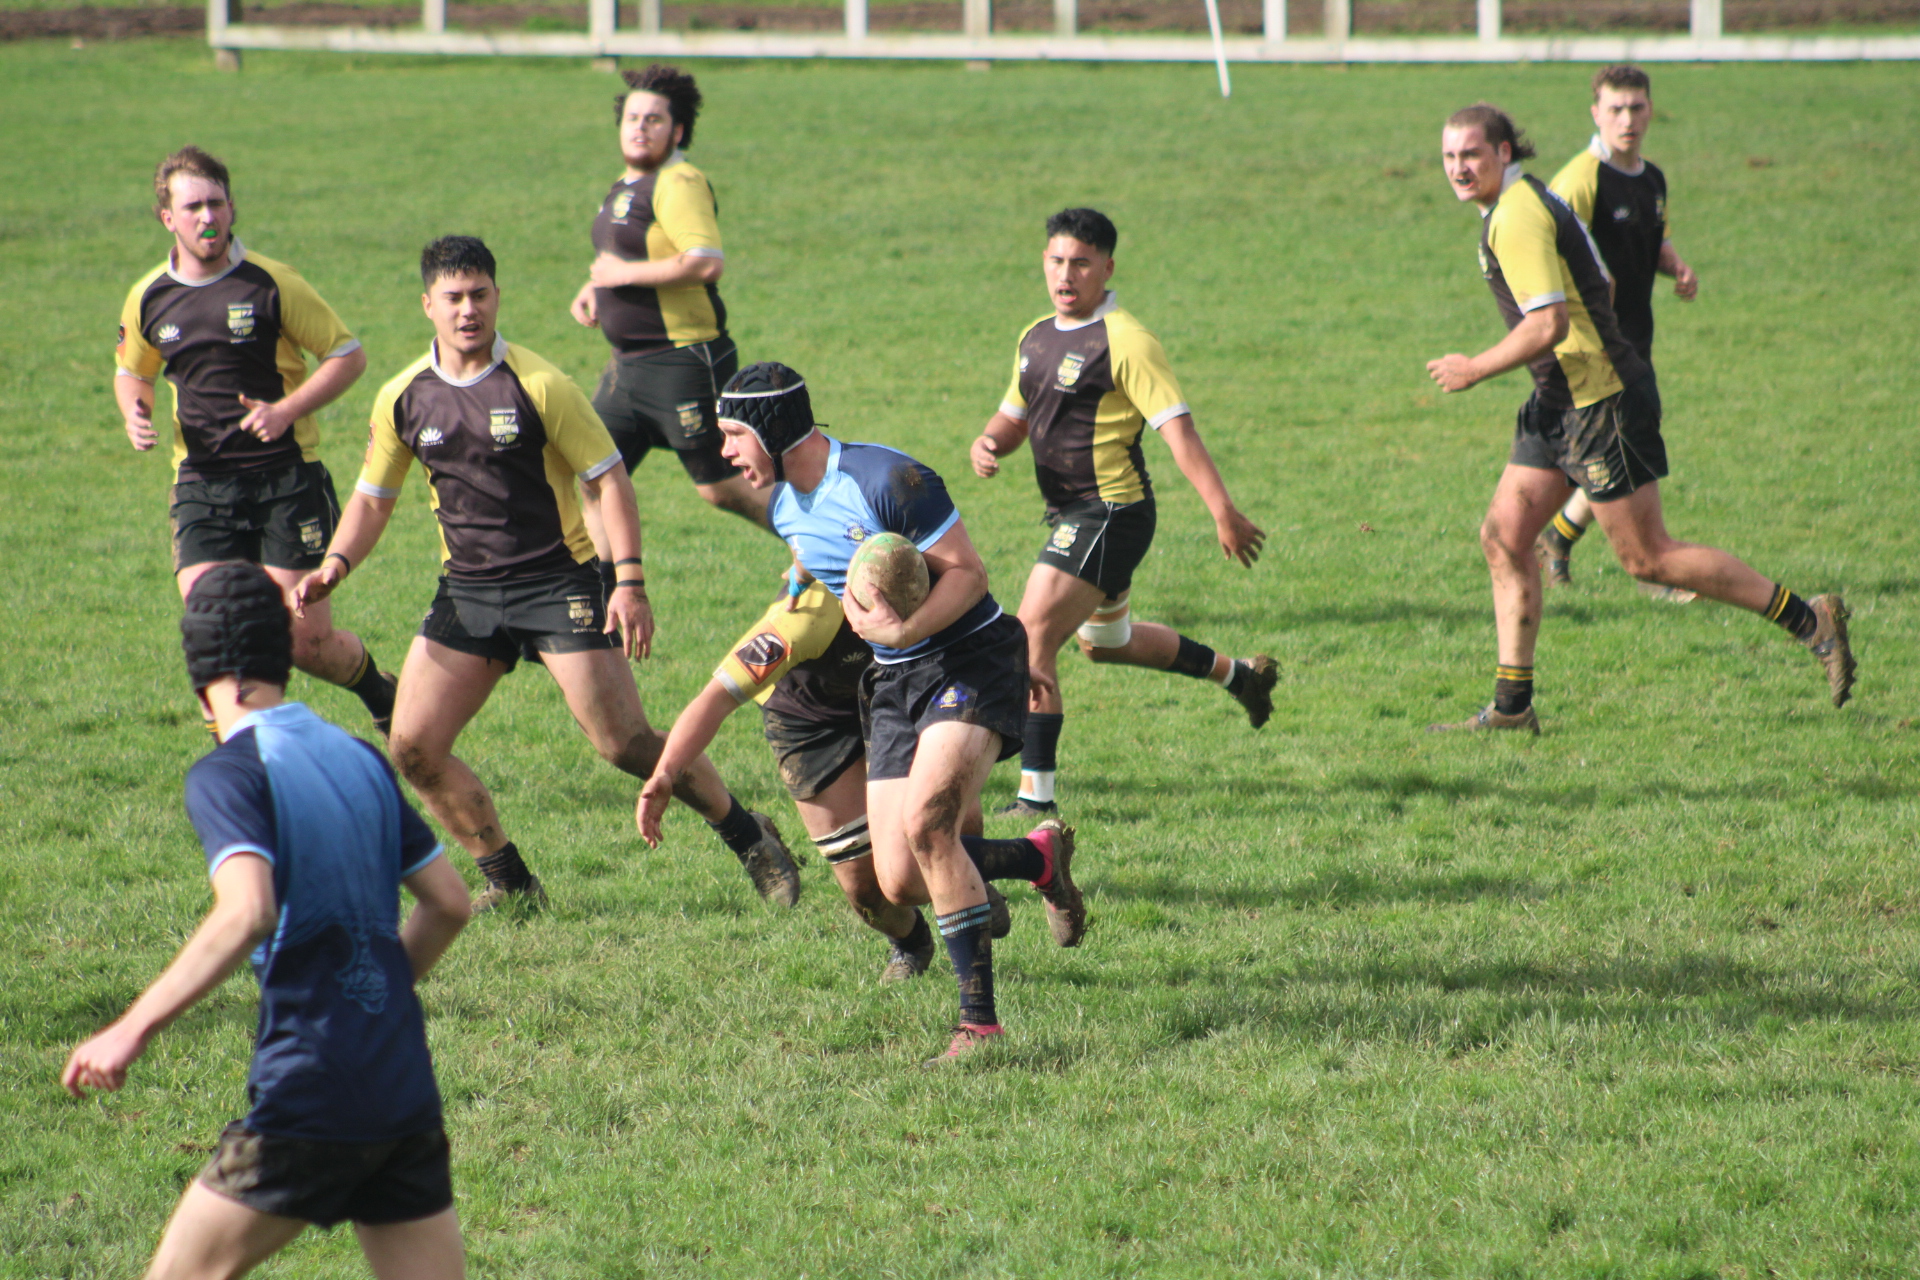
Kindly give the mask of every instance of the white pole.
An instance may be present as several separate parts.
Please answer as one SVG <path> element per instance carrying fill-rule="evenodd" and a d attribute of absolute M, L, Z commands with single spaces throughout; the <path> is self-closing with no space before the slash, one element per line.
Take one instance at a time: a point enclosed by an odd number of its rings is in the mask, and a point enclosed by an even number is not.
<path fill-rule="evenodd" d="M 864 40 L 868 34 L 868 9 L 867 0 L 845 0 L 844 9 L 845 18 L 844 23 L 845 34 L 848 40 Z"/>
<path fill-rule="evenodd" d="M 1224 46 L 1222 30 L 1217 0 L 1206 0 L 1206 6 L 1221 91 L 1223 98 L 1229 98 L 1231 94 L 1231 87 Z"/>

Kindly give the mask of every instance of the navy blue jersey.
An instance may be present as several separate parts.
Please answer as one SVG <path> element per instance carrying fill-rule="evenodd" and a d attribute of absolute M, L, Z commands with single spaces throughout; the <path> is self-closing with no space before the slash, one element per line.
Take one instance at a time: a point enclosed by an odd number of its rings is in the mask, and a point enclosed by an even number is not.
<path fill-rule="evenodd" d="M 262 993 L 255 1051 L 249 1074 L 249 1127 L 264 1134 L 323 1141 L 384 1142 L 431 1130 L 440 1122 L 441 1107 L 409 961 L 399 939 L 399 883 L 441 855 L 441 844 L 399 793 L 391 768 L 375 749 L 321 720 L 301 704 L 288 703 L 243 717 L 222 745 L 194 764 L 186 779 L 186 809 L 207 853 L 209 875 L 235 853 L 254 853 L 270 861 L 279 922 L 252 958 Z"/>
<path fill-rule="evenodd" d="M 838 597 L 844 596 L 847 568 L 858 546 L 875 532 L 892 532 L 909 538 L 923 554 L 959 522 L 959 515 L 939 475 L 907 455 L 883 445 L 841 442 L 828 436 L 830 451 L 823 480 L 813 491 L 803 494 L 784 481 L 776 486 L 768 514 L 775 530 L 790 545 L 802 566 Z M 887 665 L 938 652 L 998 618 L 1002 612 L 990 593 L 948 627 L 903 651 L 872 644 L 876 660 Z"/>

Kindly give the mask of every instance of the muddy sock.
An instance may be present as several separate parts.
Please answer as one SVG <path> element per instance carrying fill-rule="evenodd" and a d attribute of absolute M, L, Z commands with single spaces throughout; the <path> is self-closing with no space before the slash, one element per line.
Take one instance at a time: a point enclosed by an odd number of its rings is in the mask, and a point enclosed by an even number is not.
<path fill-rule="evenodd" d="M 730 849 L 738 855 L 745 855 L 762 837 L 761 829 L 751 813 L 736 798 L 729 796 L 731 807 L 727 815 L 720 822 L 708 824 Z"/>
<path fill-rule="evenodd" d="M 1783 586 L 1776 584 L 1773 597 L 1764 614 L 1768 619 L 1775 622 L 1797 639 L 1805 641 L 1813 637 L 1818 625 L 1818 618 L 1804 599 Z"/>
<path fill-rule="evenodd" d="M 510 891 L 523 891 L 531 885 L 533 877 L 523 860 L 515 844 L 510 841 L 494 852 L 476 859 L 476 863 L 490 885 L 498 885 Z"/>
<path fill-rule="evenodd" d="M 1031 881 L 1046 876 L 1046 858 L 1041 849 L 1031 840 L 1026 838 L 991 840 L 980 837 L 963 835 L 960 840 L 968 856 L 975 864 L 983 880 L 1021 879 Z"/>
<path fill-rule="evenodd" d="M 929 947 L 931 943 L 931 930 L 923 913 L 916 907 L 913 911 L 913 926 L 906 935 L 891 940 L 898 949 L 906 951 L 916 951 Z"/>
<path fill-rule="evenodd" d="M 1202 679 L 1209 679 L 1212 675 L 1216 657 L 1214 650 L 1183 635 L 1178 637 L 1178 645 L 1175 657 L 1168 670 L 1180 674 Z"/>
<path fill-rule="evenodd" d="M 959 1022 L 982 1026 L 998 1025 L 994 1000 L 991 940 L 989 929 L 990 906 L 982 904 L 935 917 L 952 963 L 959 994 Z"/>
<path fill-rule="evenodd" d="M 1555 557 L 1563 559 L 1568 557 L 1574 545 L 1586 533 L 1587 525 L 1576 523 L 1564 511 L 1558 512 L 1541 534 Z"/>
<path fill-rule="evenodd" d="M 374 720 L 391 719 L 394 702 L 394 687 L 380 671 L 368 648 L 363 644 L 363 660 L 357 674 L 341 686 L 358 696 Z"/>
<path fill-rule="evenodd" d="M 1534 670 L 1532 666 L 1521 667 L 1502 664 L 1496 667 L 1496 685 L 1494 709 L 1501 714 L 1513 715 L 1525 712 L 1532 705 Z"/>
<path fill-rule="evenodd" d="M 1224 683 L 1225 690 L 1237 699 L 1252 675 L 1252 670 L 1246 662 L 1237 659 L 1232 661 L 1229 674 Z"/>

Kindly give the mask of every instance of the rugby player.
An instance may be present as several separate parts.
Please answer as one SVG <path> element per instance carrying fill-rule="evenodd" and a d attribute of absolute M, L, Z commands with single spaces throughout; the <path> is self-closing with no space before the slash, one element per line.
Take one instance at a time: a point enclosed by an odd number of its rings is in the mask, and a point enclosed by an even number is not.
<path fill-rule="evenodd" d="M 874 871 L 866 803 L 867 774 L 858 695 L 860 681 L 872 663 L 873 651 L 846 623 L 838 600 L 818 581 L 800 587 L 797 569 L 790 578 L 792 590 L 770 606 L 753 627 L 736 641 L 706 687 L 681 712 L 639 800 L 635 819 L 644 837 L 656 844 L 674 776 L 709 744 L 728 715 L 752 701 L 761 705 L 765 736 L 796 809 L 856 913 L 891 943 L 881 982 L 898 982 L 922 975 L 933 957 L 934 941 L 918 903 L 892 902 L 881 890 Z M 1074 831 L 1050 818 L 1023 839 L 982 840 L 982 817 L 977 803 L 963 816 L 961 841 L 987 886 L 992 938 L 1010 933 L 1010 913 L 991 881 L 1044 874 L 1047 849 L 1072 844 Z"/>
<path fill-rule="evenodd" d="M 816 428 L 804 380 L 784 365 L 764 361 L 744 369 L 726 386 L 718 412 L 727 455 L 757 490 L 773 489 L 769 512 L 774 530 L 792 547 L 798 566 L 839 596 L 848 623 L 872 649 L 875 661 L 861 680 L 860 709 L 867 759 L 866 799 L 874 872 L 885 898 L 894 903 L 931 902 L 960 988 L 959 1022 L 946 1052 L 925 1065 L 954 1062 L 1002 1034 L 995 1007 L 987 885 L 961 842 L 962 827 L 994 762 L 1018 752 L 1027 703 L 1026 642 L 1019 621 L 1004 614 L 989 592 L 986 572 L 939 475 L 906 455 L 884 446 L 841 442 Z M 882 599 L 866 610 L 845 590 L 847 566 L 861 541 L 884 530 L 909 538 L 925 557 L 932 590 L 910 617 L 903 619 Z M 1047 904 L 1050 926 L 1059 945 L 1076 946 L 1085 930 L 1085 903 L 1070 874 L 1072 844 L 1050 841 L 1032 879 Z"/>
<path fill-rule="evenodd" d="M 361 345 L 306 280 L 290 267 L 248 251 L 233 234 L 236 217 L 228 169 L 219 159 L 191 145 L 164 158 L 155 172 L 156 215 L 175 241 L 167 260 L 139 279 L 128 293 L 119 325 L 114 392 L 132 448 L 146 452 L 156 446 L 153 381 L 163 373 L 174 386 L 171 518 L 175 579 L 183 599 L 212 563 L 237 559 L 260 564 L 286 592 L 319 562 L 338 520 L 339 506 L 330 475 L 318 456 L 317 412 L 346 392 L 367 366 Z M 330 609 L 323 604 L 294 622 L 293 661 L 300 670 L 356 693 L 383 735 L 389 731 L 395 687 L 356 634 L 333 626 Z M 303 352 L 319 361 L 310 375 Z"/>
<path fill-rule="evenodd" d="M 1835 707 L 1848 701 L 1856 672 L 1845 626 L 1849 615 L 1840 595 L 1808 599 L 1768 580 L 1725 551 L 1671 539 L 1664 526 L 1658 483 L 1669 472 L 1660 431 L 1661 404 L 1653 371 L 1621 333 L 1611 308 L 1609 280 L 1593 242 L 1572 209 L 1520 166 L 1535 153 L 1505 113 L 1483 102 L 1454 113 L 1443 128 L 1443 170 L 1458 199 L 1481 208 L 1481 267 L 1510 332 L 1498 344 L 1474 356 L 1452 353 L 1427 362 L 1428 374 L 1446 392 L 1458 392 L 1524 364 L 1533 372 L 1534 392 L 1519 413 L 1512 451 L 1480 531 L 1492 579 L 1498 647 L 1494 702 L 1463 722 L 1432 725 L 1433 730 L 1521 729 L 1539 733 L 1533 680 L 1542 591 L 1535 539 L 1575 486 L 1586 492 L 1624 570 L 1640 580 L 1687 590 L 1761 614 L 1809 647 L 1824 667 Z"/>
<path fill-rule="evenodd" d="M 187 772 L 186 806 L 207 858 L 216 904 L 174 960 L 121 1018 L 73 1050 L 60 1077 L 68 1091 L 117 1090 L 154 1036 L 221 984 L 251 954 L 262 997 L 245 1117 L 225 1126 L 214 1153 L 181 1198 L 146 1275 L 164 1280 L 241 1275 L 292 1241 L 306 1227 L 352 1220 L 363 1252 L 377 1275 L 456 1280 L 465 1272 L 441 1104 L 415 989 L 470 918 L 467 888 L 427 826 L 407 804 L 380 753 L 284 698 L 294 643 L 282 586 L 254 564 L 229 562 L 207 568 L 188 593 L 181 629 L 188 673 L 222 743 Z M 402 884 L 417 902 L 403 928 L 397 906 Z"/>
<path fill-rule="evenodd" d="M 1649 76 L 1631 63 L 1603 67 L 1593 76 L 1591 114 L 1597 130 L 1587 149 L 1567 163 L 1549 184 L 1587 226 L 1614 284 L 1613 305 L 1621 333 L 1644 361 L 1651 365 L 1654 327 L 1652 300 L 1656 274 L 1674 278 L 1674 294 L 1684 302 L 1697 297 L 1698 277 L 1673 246 L 1667 212 L 1667 184 L 1663 172 L 1640 154 L 1652 117 Z M 1576 491 L 1540 536 L 1549 582 L 1569 586 L 1572 548 L 1592 522 L 1592 509 L 1584 491 Z M 1690 603 L 1694 595 L 1665 587 L 1659 594 L 1676 603 Z"/>
<path fill-rule="evenodd" d="M 1209 508 L 1223 554 L 1250 568 L 1258 558 L 1266 535 L 1236 508 L 1200 435 L 1159 342 L 1119 302 L 1107 285 L 1114 272 L 1117 229 L 1096 210 L 1073 208 L 1049 218 L 1043 269 L 1054 312 L 1029 325 L 1019 340 L 1013 379 L 1000 406 L 969 450 L 973 468 L 983 479 L 997 475 L 1001 460 L 1029 441 L 1051 533 L 1030 573 L 1018 614 L 1027 634 L 1032 685 L 1019 792 L 1003 813 L 1041 815 L 1056 812 L 1057 747 L 1065 717 L 1057 673 L 1057 652 L 1072 634 L 1090 660 L 1166 670 L 1220 684 L 1243 706 L 1256 730 L 1269 720 L 1276 667 L 1268 655 L 1236 660 L 1163 625 L 1130 620 L 1131 575 L 1152 545 L 1157 513 L 1139 437 L 1150 426 L 1166 441 L 1179 468 Z"/>
<path fill-rule="evenodd" d="M 736 348 L 726 329 L 727 312 L 717 287 L 726 266 L 710 180 L 685 159 L 703 99 L 694 77 L 668 65 L 655 64 L 622 74 L 629 89 L 615 96 L 617 136 L 625 168 L 601 203 L 591 230 L 596 254 L 587 279 L 570 304 L 578 323 L 599 328 L 613 349 L 592 402 L 616 442 L 629 475 L 654 446 L 673 451 L 700 494 L 709 504 L 765 526 L 765 503 L 721 456 L 714 410 L 719 390 L 739 367 Z M 602 558 L 606 589 L 613 590 L 606 535 L 589 511 L 589 529 Z"/>
<path fill-rule="evenodd" d="M 513 898 L 538 905 L 545 892 L 503 829 L 488 791 L 451 750 L 459 734 L 521 657 L 543 664 L 558 683 L 573 715 L 604 759 L 635 777 L 649 776 L 662 742 L 647 722 L 628 659 L 649 652 L 654 624 L 645 590 L 639 521 L 631 487 L 612 441 L 576 385 L 548 361 L 499 337 L 496 261 L 478 238 L 448 235 L 428 245 L 422 255 L 423 305 L 436 333 L 429 351 L 386 384 L 376 398 L 365 465 L 324 562 L 296 591 L 298 608 L 326 598 L 371 551 L 386 527 L 408 470 L 416 457 L 427 472 L 442 538 L 444 577 L 405 662 L 391 740 L 393 760 L 446 830 L 475 858 L 489 885 L 476 904 L 483 911 Z M 674 794 L 708 819 L 768 900 L 791 906 L 800 892 L 797 870 L 770 819 L 741 807 L 704 756 L 685 769 Z M 587 505 L 600 508 L 620 579 L 610 599 L 603 595 L 575 484 Z"/>

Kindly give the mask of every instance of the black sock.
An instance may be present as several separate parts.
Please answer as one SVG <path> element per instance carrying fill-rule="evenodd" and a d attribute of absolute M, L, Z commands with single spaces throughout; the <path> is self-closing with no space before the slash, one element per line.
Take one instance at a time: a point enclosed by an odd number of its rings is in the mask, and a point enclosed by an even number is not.
<path fill-rule="evenodd" d="M 1801 641 L 1811 639 L 1818 627 L 1818 618 L 1805 600 L 1783 586 L 1776 584 L 1773 597 L 1765 613 L 1768 619 L 1775 622 Z"/>
<path fill-rule="evenodd" d="M 1558 558 L 1566 558 L 1575 544 L 1584 534 L 1587 526 L 1574 523 L 1563 511 L 1556 514 L 1543 531 L 1543 538 Z"/>
<path fill-rule="evenodd" d="M 611 599 L 617 578 L 617 566 L 603 560 L 596 560 L 596 569 L 603 592 L 603 601 Z"/>
<path fill-rule="evenodd" d="M 1026 727 L 1021 750 L 1021 767 L 1023 771 L 1051 773 L 1057 769 L 1057 750 L 1064 723 L 1064 713 L 1043 713 L 1029 712 L 1026 719 Z"/>
<path fill-rule="evenodd" d="M 916 951 L 931 945 L 931 932 L 924 914 L 917 908 L 913 908 L 914 924 L 906 935 L 891 940 L 898 949 L 905 951 Z"/>
<path fill-rule="evenodd" d="M 983 1027 L 997 1025 L 993 986 L 992 941 L 989 930 L 990 907 L 983 903 L 946 915 L 937 915 L 936 920 L 950 956 L 959 992 L 959 1021 Z"/>
<path fill-rule="evenodd" d="M 1176 673 L 1206 680 L 1211 677 L 1216 656 L 1214 650 L 1182 635 L 1178 637 L 1178 648 L 1174 659 L 1168 669 Z"/>
<path fill-rule="evenodd" d="M 533 877 L 513 842 L 508 842 L 493 853 L 476 859 L 476 863 L 490 885 L 499 885 L 511 891 L 521 891 L 530 886 Z"/>
<path fill-rule="evenodd" d="M 368 648 L 363 644 L 363 661 L 357 674 L 341 686 L 358 696 L 372 717 L 377 720 L 388 719 L 393 714 L 394 688 L 380 672 Z"/>
<path fill-rule="evenodd" d="M 1229 675 L 1224 687 L 1230 695 L 1238 697 L 1252 673 L 1250 668 L 1245 662 L 1238 660 L 1231 660 Z"/>
<path fill-rule="evenodd" d="M 708 824 L 735 854 L 744 855 L 762 838 L 761 829 L 752 814 L 742 806 L 736 798 L 730 796 L 731 809 L 721 821 Z"/>
<path fill-rule="evenodd" d="M 1531 665 L 1525 667 L 1498 665 L 1496 669 L 1496 685 L 1494 709 L 1501 714 L 1512 715 L 1523 713 L 1532 705 L 1534 669 Z"/>
<path fill-rule="evenodd" d="M 1017 879 L 1031 881 L 1039 879 L 1046 875 L 1046 858 L 1038 846 L 1026 838 L 992 840 L 963 834 L 961 842 L 968 856 L 975 864 L 983 880 Z"/>

